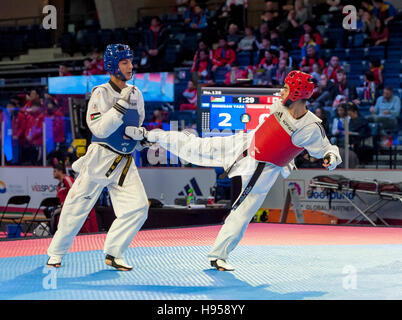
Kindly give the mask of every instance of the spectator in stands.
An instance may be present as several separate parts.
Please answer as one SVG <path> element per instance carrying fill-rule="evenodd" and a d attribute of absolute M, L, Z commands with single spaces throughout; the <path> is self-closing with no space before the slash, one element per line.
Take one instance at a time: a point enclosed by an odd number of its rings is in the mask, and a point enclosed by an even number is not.
<path fill-rule="evenodd" d="M 25 108 L 29 108 L 31 107 L 33 103 L 38 103 L 41 107 L 42 103 L 39 93 L 36 89 L 32 89 L 29 94 L 30 95 L 26 95 L 25 100 L 26 98 L 26 103 L 24 107 Z"/>
<path fill-rule="evenodd" d="M 327 66 L 327 67 L 324 68 L 323 73 L 326 74 L 329 80 L 334 82 L 336 85 L 338 81 L 337 76 L 337 71 L 342 69 L 342 68 L 339 64 L 339 58 L 336 56 L 332 56 Z"/>
<path fill-rule="evenodd" d="M 251 52 L 256 49 L 256 37 L 254 36 L 254 32 L 252 27 L 246 27 L 245 30 L 245 35 L 240 41 L 238 44 L 237 49 L 238 53 L 240 51 L 246 51 Z"/>
<path fill-rule="evenodd" d="M 364 44 L 372 46 L 386 45 L 388 42 L 389 36 L 389 32 L 388 27 L 386 27 L 383 21 L 379 19 L 376 19 L 375 26 L 374 30 L 371 33 L 369 38 L 365 40 Z"/>
<path fill-rule="evenodd" d="M 390 85 L 383 90 L 383 96 L 380 96 L 377 100 L 375 106 L 370 108 L 371 116 L 375 121 L 381 121 L 385 127 L 385 129 L 390 129 L 394 130 L 397 129 L 398 121 L 398 117 L 400 116 L 401 106 L 401 102 L 399 97 L 393 94 L 393 89 Z"/>
<path fill-rule="evenodd" d="M 25 130 L 26 140 L 30 146 L 29 158 L 31 165 L 40 165 L 43 154 L 43 130 L 44 114 L 40 103 L 34 100 L 31 105 L 30 109 L 28 113 L 26 131 Z"/>
<path fill-rule="evenodd" d="M 277 49 L 271 46 L 271 42 L 269 37 L 264 37 L 260 43 L 257 42 L 257 46 L 258 50 L 257 51 L 258 61 L 259 61 L 264 58 L 265 54 L 265 51 L 272 49 Z"/>
<path fill-rule="evenodd" d="M 298 25 L 298 26 L 302 25 L 306 22 L 311 19 L 311 15 L 310 8 L 306 7 L 303 0 L 295 0 L 294 8 L 295 12 L 295 19 Z"/>
<path fill-rule="evenodd" d="M 345 122 L 347 115 L 347 104 L 345 103 L 341 103 L 337 106 L 336 113 L 336 114 L 333 120 L 331 128 L 331 133 L 333 137 L 331 138 L 331 142 L 332 144 L 336 144 L 342 146 L 344 143 L 344 134 Z"/>
<path fill-rule="evenodd" d="M 248 71 L 240 67 L 238 62 L 234 61 L 231 66 L 231 70 L 225 74 L 225 78 L 224 82 L 226 85 L 239 83 L 244 81 L 244 79 L 248 79 Z M 238 79 L 243 79 L 241 80 Z"/>
<path fill-rule="evenodd" d="M 192 19 L 189 24 L 190 30 L 199 31 L 206 28 L 208 26 L 207 21 L 207 17 L 205 11 L 198 5 L 197 4 L 194 8 L 194 13 Z"/>
<path fill-rule="evenodd" d="M 383 76 L 383 67 L 379 58 L 374 58 L 369 61 L 369 69 L 373 74 L 375 83 L 377 88 L 383 88 L 384 81 Z"/>
<path fill-rule="evenodd" d="M 319 63 L 314 63 L 312 67 L 312 72 L 309 74 L 312 75 L 317 82 L 317 84 L 320 80 L 320 78 L 322 74 L 322 69 Z"/>
<path fill-rule="evenodd" d="M 318 57 L 320 54 L 320 45 L 318 45 L 315 41 L 312 33 L 305 33 L 303 36 L 304 43 L 302 47 L 301 48 L 301 58 L 303 58 L 307 56 L 307 48 L 308 46 L 312 46 L 316 49 L 315 50 Z"/>
<path fill-rule="evenodd" d="M 397 13 L 397 12 L 394 6 L 389 2 L 388 2 L 381 0 L 374 0 L 373 3 L 374 4 L 373 13 L 377 19 L 383 20 L 385 25 L 387 25 L 390 21 L 394 19 Z"/>
<path fill-rule="evenodd" d="M 281 38 L 285 40 L 294 38 L 295 33 L 299 26 L 298 22 L 296 20 L 296 11 L 292 8 L 288 13 L 286 17 L 282 20 L 277 29 L 281 36 Z"/>
<path fill-rule="evenodd" d="M 212 65 L 213 63 L 212 70 L 214 73 L 218 67 L 225 67 L 230 68 L 232 63 L 236 60 L 236 55 L 235 51 L 228 46 L 227 41 L 225 37 L 220 37 L 218 44 L 218 48 L 214 51 Z"/>
<path fill-rule="evenodd" d="M 366 157 L 364 153 L 365 149 L 364 145 L 364 141 L 366 138 L 371 136 L 371 131 L 367 119 L 359 113 L 357 105 L 352 102 L 347 102 L 347 111 L 349 118 L 349 130 L 351 134 L 349 137 L 349 141 L 352 149 L 357 155 L 360 161 L 363 162 Z"/>
<path fill-rule="evenodd" d="M 193 83 L 198 83 L 199 81 L 204 82 L 208 82 L 212 80 L 212 67 L 213 67 L 212 63 L 212 59 L 210 59 L 208 51 L 204 49 L 205 50 L 200 50 L 198 53 L 198 57 L 193 63 L 192 70 L 191 68 Z"/>
<path fill-rule="evenodd" d="M 158 129 L 162 129 L 163 119 L 163 112 L 161 108 L 158 108 L 154 110 L 152 115 L 151 115 L 149 123 L 147 127 L 148 130 Z"/>
<path fill-rule="evenodd" d="M 270 50 L 265 50 L 264 56 L 261 60 L 257 66 L 257 68 L 263 68 L 267 70 L 273 69 L 278 64 L 277 51 L 272 49 L 268 49 Z"/>
<path fill-rule="evenodd" d="M 322 108 L 320 107 L 318 107 L 314 109 L 314 113 L 318 118 L 322 120 L 322 122 L 321 123 L 325 131 L 326 135 L 330 134 L 329 133 L 329 123 L 326 111 Z"/>
<path fill-rule="evenodd" d="M 287 62 L 287 66 L 289 66 L 292 70 L 297 68 L 297 63 L 295 59 L 289 55 L 289 49 L 284 46 L 280 46 L 279 53 L 279 60 L 281 59 L 285 59 Z"/>
<path fill-rule="evenodd" d="M 255 34 L 257 42 L 260 45 L 262 42 L 264 38 L 269 39 L 270 39 L 270 31 L 267 23 L 262 23 L 257 30 Z"/>
<path fill-rule="evenodd" d="M 256 85 L 268 85 L 269 83 L 269 71 L 275 68 L 278 63 L 278 59 L 276 56 L 276 51 L 272 50 L 265 50 L 265 53 L 264 58 L 262 58 L 260 62 L 253 70 L 253 83 Z M 271 73 L 271 82 L 272 80 L 272 71 Z"/>
<path fill-rule="evenodd" d="M 228 46 L 234 50 L 238 49 L 237 48 L 238 44 L 242 38 L 242 35 L 238 33 L 238 26 L 235 24 L 233 23 L 229 25 L 227 37 Z"/>
<path fill-rule="evenodd" d="M 68 68 L 66 64 L 60 64 L 59 67 L 59 75 L 60 77 L 67 76 L 72 76 L 72 74 L 70 73 Z"/>
<path fill-rule="evenodd" d="M 195 12 L 195 7 L 197 4 L 198 3 L 194 0 L 190 0 L 186 11 L 185 16 L 184 22 L 186 25 L 190 24 L 190 23 L 193 19 Z"/>
<path fill-rule="evenodd" d="M 189 110 L 196 110 L 197 98 L 197 89 L 193 81 L 188 81 L 187 87 L 185 91 L 183 93 L 183 102 L 180 106 L 180 111 Z"/>
<path fill-rule="evenodd" d="M 299 44 L 299 48 L 302 49 L 306 42 L 305 39 L 304 40 L 306 34 L 309 34 L 310 38 L 309 41 L 311 41 L 317 45 L 322 47 L 323 41 L 321 34 L 318 31 L 314 29 L 313 24 L 311 21 L 306 21 L 303 25 L 304 34 L 300 37 Z"/>
<path fill-rule="evenodd" d="M 322 74 L 318 86 L 314 89 L 312 99 L 313 101 L 310 108 L 314 109 L 318 107 L 323 107 L 327 111 L 332 112 L 332 105 L 336 95 L 337 91 L 336 87 L 333 82 L 328 80 L 327 74 Z"/>
<path fill-rule="evenodd" d="M 348 82 L 347 76 L 346 72 L 342 69 L 338 69 L 336 73 L 337 79 L 337 87 L 338 91 L 337 94 L 342 96 L 346 98 L 347 101 L 353 101 L 355 104 L 359 104 L 360 102 L 358 98 L 356 87 L 352 84 Z M 336 107 L 337 105 L 338 104 L 334 105 Z"/>
<path fill-rule="evenodd" d="M 306 57 L 303 58 L 300 64 L 300 67 L 301 71 L 308 73 L 312 73 L 313 71 L 313 64 L 318 63 L 322 69 L 325 67 L 325 63 L 322 59 L 317 57 L 316 53 L 315 48 L 314 46 L 308 46 L 306 50 Z"/>
<path fill-rule="evenodd" d="M 283 86 L 284 84 L 284 80 L 289 72 L 293 69 L 289 66 L 287 66 L 287 60 L 284 58 L 281 59 L 279 59 L 279 63 L 273 68 L 268 70 L 268 85 L 273 86 L 271 85 L 276 85 Z"/>
<path fill-rule="evenodd" d="M 361 17 L 362 27 L 361 31 L 368 35 L 370 35 L 372 31 L 373 32 L 375 28 L 375 24 L 376 20 L 373 15 L 372 12 L 364 9 L 362 9 L 363 11 Z"/>
<path fill-rule="evenodd" d="M 145 60 L 150 60 L 145 63 L 149 66 L 150 71 L 160 72 L 165 68 L 164 59 L 163 61 L 168 40 L 168 35 L 167 31 L 162 24 L 159 17 L 152 17 L 150 28 L 143 33 L 144 41 L 145 53 L 146 55 Z"/>
<path fill-rule="evenodd" d="M 277 30 L 276 31 L 275 29 L 270 31 L 270 35 L 271 47 L 275 49 L 276 50 L 278 50 L 282 43 L 282 41 L 279 34 Z"/>
<path fill-rule="evenodd" d="M 376 96 L 377 96 L 377 89 L 373 72 L 369 70 L 366 70 L 363 75 L 363 87 L 362 102 L 367 103 L 374 104 Z"/>
<path fill-rule="evenodd" d="M 104 66 L 103 57 L 100 50 L 96 49 L 95 49 L 92 54 L 92 59 L 86 58 L 84 61 L 84 70 L 82 74 L 85 75 L 98 75 L 105 74 Z"/>
<path fill-rule="evenodd" d="M 208 52 L 208 56 L 211 61 L 212 61 L 213 57 L 213 50 L 210 49 L 207 44 L 205 40 L 204 39 L 200 39 L 199 41 L 198 39 L 198 45 L 195 53 L 193 59 L 193 63 L 195 63 L 199 58 L 199 53 L 201 50 L 205 50 Z"/>
<path fill-rule="evenodd" d="M 269 30 L 273 30 L 277 28 L 279 24 L 278 18 L 277 14 L 275 17 L 275 12 L 271 10 L 268 10 L 264 11 L 263 15 L 261 15 L 261 22 L 263 23 L 267 23 Z"/>

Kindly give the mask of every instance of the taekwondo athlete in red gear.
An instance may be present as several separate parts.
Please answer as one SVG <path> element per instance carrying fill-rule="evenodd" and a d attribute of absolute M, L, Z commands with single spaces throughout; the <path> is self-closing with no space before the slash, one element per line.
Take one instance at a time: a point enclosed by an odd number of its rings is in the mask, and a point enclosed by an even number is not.
<path fill-rule="evenodd" d="M 284 87 L 281 91 L 281 100 L 276 101 L 271 108 L 271 115 L 254 130 L 247 133 L 240 133 L 227 137 L 200 138 L 187 132 L 168 132 L 157 130 L 147 132 L 145 128 L 127 127 L 125 133 L 135 139 L 145 139 L 150 142 L 157 142 L 162 147 L 186 161 L 203 166 L 219 166 L 224 168 L 230 177 L 241 176 L 242 180 L 242 192 L 234 204 L 219 233 L 211 250 L 208 255 L 211 265 L 219 270 L 231 271 L 235 268 L 227 263 L 228 255 L 237 245 L 243 236 L 249 223 L 264 201 L 267 194 L 280 174 L 286 179 L 295 167 L 292 159 L 304 149 L 312 156 L 316 158 L 324 158 L 323 166 L 331 171 L 342 162 L 337 146 L 331 145 L 321 124 L 321 120 L 306 108 L 306 99 L 311 97 L 314 87 L 311 75 L 298 71 L 291 71 L 286 78 Z"/>
<path fill-rule="evenodd" d="M 85 155 L 72 164 L 72 169 L 80 173 L 68 194 L 62 210 L 57 232 L 53 238 L 48 250 L 49 259 L 46 265 L 60 268 L 63 257 L 71 247 L 74 239 L 97 200 L 104 187 L 108 188 L 116 217 L 107 234 L 104 246 L 105 263 L 119 270 L 128 271 L 133 268 L 123 258 L 123 254 L 147 218 L 148 210 L 148 199 L 136 167 L 132 157 L 132 151 L 143 148 L 140 144 L 126 136 L 124 132 L 126 126 L 141 126 L 145 117 L 143 96 L 141 92 L 134 86 L 125 83 L 132 78 L 132 66 L 133 53 L 127 45 L 119 44 L 108 45 L 104 55 L 105 70 L 111 74 L 111 80 L 107 83 L 93 88 L 88 106 L 86 122 L 93 135 L 91 143 Z"/>

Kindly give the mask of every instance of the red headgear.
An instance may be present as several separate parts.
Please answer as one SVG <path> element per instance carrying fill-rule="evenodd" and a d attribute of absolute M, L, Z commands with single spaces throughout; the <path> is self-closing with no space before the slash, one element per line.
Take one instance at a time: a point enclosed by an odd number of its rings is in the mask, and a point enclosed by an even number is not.
<path fill-rule="evenodd" d="M 297 101 L 303 99 L 307 99 L 311 97 L 314 89 L 313 76 L 307 74 L 300 71 L 291 71 L 285 79 L 284 83 L 289 85 L 289 93 L 287 97 L 283 103 L 284 104 L 290 100 L 291 102 Z"/>

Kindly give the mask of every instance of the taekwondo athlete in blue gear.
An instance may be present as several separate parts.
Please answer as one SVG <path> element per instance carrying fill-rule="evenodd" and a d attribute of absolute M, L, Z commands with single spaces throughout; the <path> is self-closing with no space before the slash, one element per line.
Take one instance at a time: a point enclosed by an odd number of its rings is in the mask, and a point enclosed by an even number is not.
<path fill-rule="evenodd" d="M 79 172 L 77 179 L 70 190 L 63 207 L 57 231 L 48 249 L 49 260 L 46 265 L 60 268 L 63 256 L 67 254 L 72 245 L 73 241 L 104 188 L 108 188 L 116 217 L 106 237 L 104 247 L 105 263 L 122 271 L 128 271 L 133 268 L 123 258 L 123 254 L 147 218 L 148 210 L 148 199 L 131 154 L 135 149 L 139 150 L 143 147 L 139 142 L 128 137 L 124 133 L 126 126 L 141 126 L 145 116 L 143 95 L 136 87 L 125 83 L 132 78 L 133 70 L 132 60 L 134 55 L 129 46 L 121 44 L 113 44 L 107 46 L 104 56 L 105 70 L 112 75 L 109 82 L 93 88 L 88 106 L 86 121 L 93 137 L 86 154 L 73 163 L 72 167 L 74 171 Z"/>

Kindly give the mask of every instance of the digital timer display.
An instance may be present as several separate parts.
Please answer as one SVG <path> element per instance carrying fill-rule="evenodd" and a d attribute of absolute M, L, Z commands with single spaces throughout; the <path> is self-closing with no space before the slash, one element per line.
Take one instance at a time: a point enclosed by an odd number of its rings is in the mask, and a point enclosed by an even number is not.
<path fill-rule="evenodd" d="M 198 105 L 198 129 L 203 136 L 224 135 L 230 134 L 240 130 L 248 131 L 254 129 L 271 114 L 270 108 L 274 102 L 280 99 L 279 93 L 280 89 L 262 88 L 228 88 L 230 87 L 214 88 L 207 87 L 205 88 L 199 88 Z"/>

